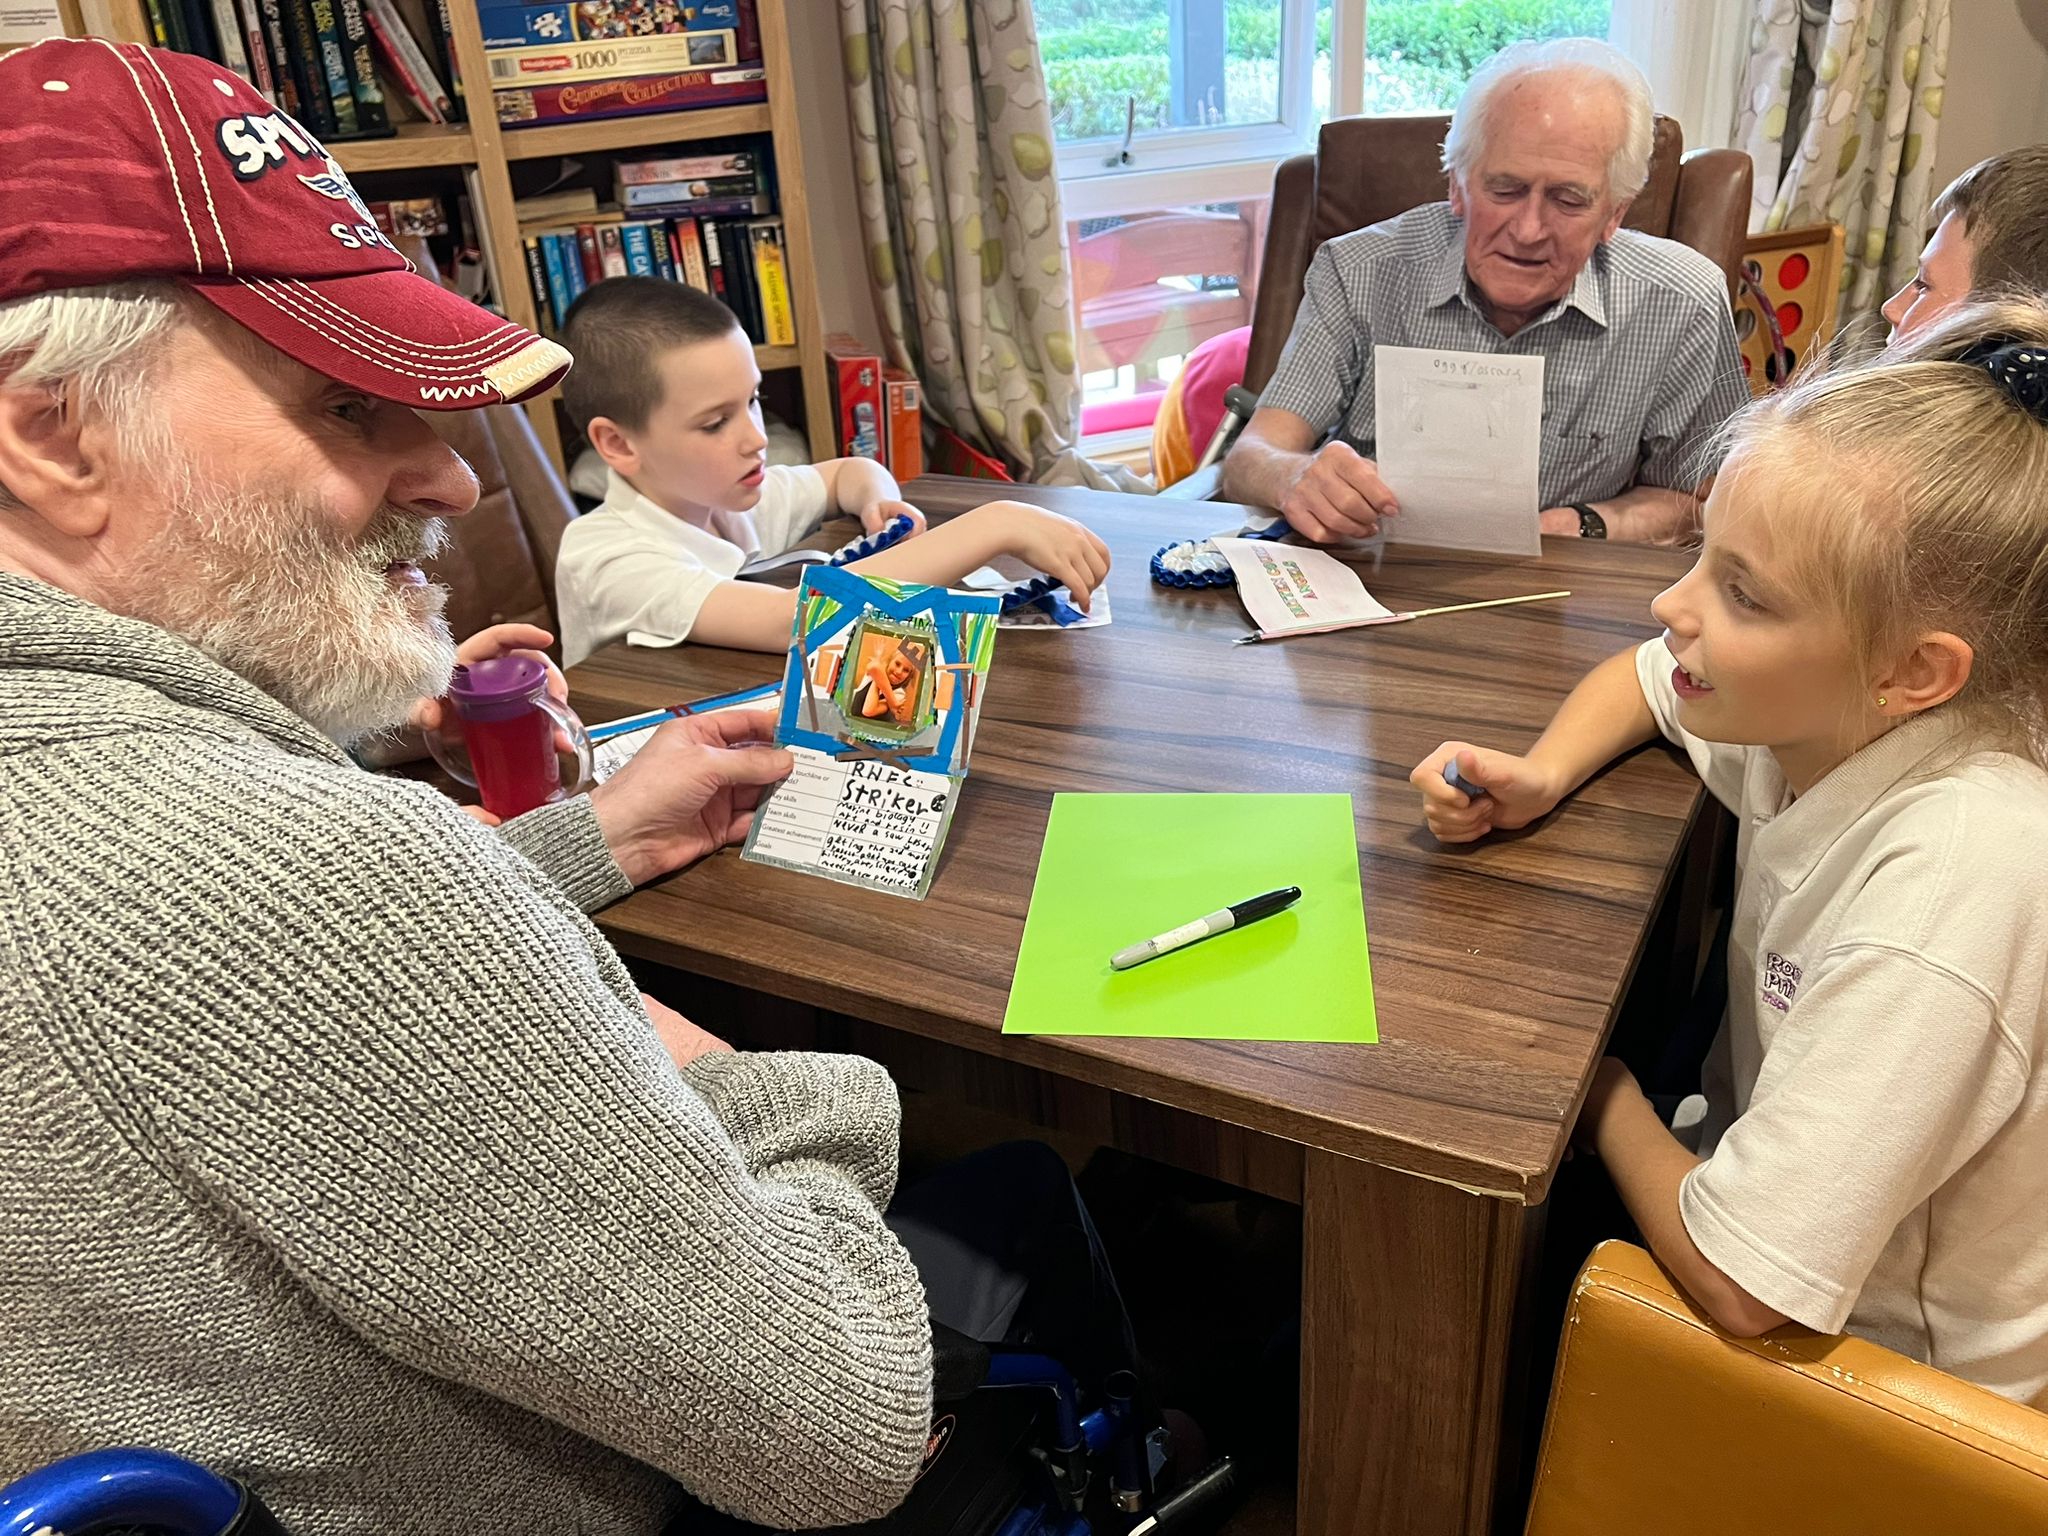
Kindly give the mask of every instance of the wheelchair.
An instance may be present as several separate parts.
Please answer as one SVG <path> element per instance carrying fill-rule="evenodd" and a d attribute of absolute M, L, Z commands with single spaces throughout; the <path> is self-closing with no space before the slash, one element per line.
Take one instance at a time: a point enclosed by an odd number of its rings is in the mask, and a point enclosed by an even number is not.
<path fill-rule="evenodd" d="M 1135 1379 L 1122 1372 L 1106 1383 L 1088 1412 L 1069 1370 L 1049 1357 L 994 1348 L 934 1324 L 934 1423 L 919 1478 L 902 1506 L 892 1514 L 826 1536 L 1166 1536 L 1213 1512 L 1236 1483 L 1236 1465 L 1225 1456 L 1163 1498 L 1152 1492 L 1165 1455 L 1165 1432 L 1138 1408 Z M 26 1475 L 0 1490 L 0 1536 L 289 1536 L 250 1489 L 184 1459 L 160 1451 L 126 1448 L 77 1454 Z M 682 1528 L 707 1536 L 756 1532 L 760 1529 L 711 1514 Z"/>

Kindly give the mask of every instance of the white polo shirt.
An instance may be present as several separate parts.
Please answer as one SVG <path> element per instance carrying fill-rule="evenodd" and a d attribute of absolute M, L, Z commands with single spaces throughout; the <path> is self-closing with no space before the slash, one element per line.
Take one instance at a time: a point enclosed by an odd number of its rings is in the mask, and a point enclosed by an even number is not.
<path fill-rule="evenodd" d="M 2038 1067 L 2048 1046 L 2048 773 L 2011 753 L 1966 751 L 1940 710 L 1907 722 L 1864 749 L 1795 800 L 1768 749 L 1704 742 L 1679 730 L 1672 657 L 1660 639 L 1638 650 L 1638 680 L 1664 735 L 1686 750 L 1708 787 L 1740 820 L 1727 1016 L 1707 1065 L 1704 1161 L 1681 1184 L 1681 1217 L 1701 1252 L 1755 1298 L 1816 1331 L 1850 1331 L 2020 1401 L 2048 1402 L 2048 1081 Z"/>
<path fill-rule="evenodd" d="M 790 549 L 818 527 L 828 510 L 825 481 L 815 467 L 768 466 L 758 504 L 747 511 L 710 510 L 687 520 L 652 502 L 615 471 L 608 471 L 606 500 L 600 508 L 572 521 L 564 532 L 557 560 L 557 599 L 565 664 L 575 665 L 597 649 L 623 638 L 634 645 L 672 646 L 685 641 L 706 599 L 719 583 L 733 579 L 748 561 Z"/>

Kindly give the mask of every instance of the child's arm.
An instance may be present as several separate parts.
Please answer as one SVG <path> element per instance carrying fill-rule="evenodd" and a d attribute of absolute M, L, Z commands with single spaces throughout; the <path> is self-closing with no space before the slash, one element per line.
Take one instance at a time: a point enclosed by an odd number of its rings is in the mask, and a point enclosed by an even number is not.
<path fill-rule="evenodd" d="M 1440 842 L 1472 842 L 1491 831 L 1519 828 L 1539 819 L 1607 762 L 1660 734 L 1638 678 L 1635 649 L 1602 662 L 1573 690 L 1537 743 L 1524 758 L 1455 741 L 1442 744 L 1411 773 L 1410 782 L 1423 792 L 1426 823 Z M 1487 791 L 1482 797 L 1472 798 L 1447 784 L 1441 770 L 1455 757 L 1461 777 Z"/>
<path fill-rule="evenodd" d="M 1009 553 L 1066 584 L 1085 613 L 1089 595 L 1107 574 L 1110 554 L 1100 538 L 1076 521 L 1021 503 L 997 502 L 969 511 L 928 532 L 847 567 L 860 574 L 938 585 L 949 584 L 998 556 Z M 688 638 L 698 643 L 761 651 L 784 651 L 789 645 L 795 609 L 792 590 L 737 579 L 720 582 L 700 607 Z"/>
<path fill-rule="evenodd" d="M 814 466 L 825 483 L 828 505 L 858 517 L 865 533 L 877 532 L 897 516 L 909 516 L 913 521 L 913 535 L 925 530 L 925 518 L 919 510 L 902 500 L 901 488 L 889 470 L 876 461 L 862 457 L 847 457 L 824 462 Z"/>
<path fill-rule="evenodd" d="M 1009 554 L 1069 587 L 1077 607 L 1087 612 L 1091 594 L 1107 575 L 1110 563 L 1109 549 L 1098 536 L 1077 521 L 1019 502 L 996 501 L 967 512 L 920 536 L 849 566 L 859 574 L 939 585 L 952 583 L 999 556 Z"/>
<path fill-rule="evenodd" d="M 1576 1144 L 1599 1155 L 1629 1213 L 1655 1255 L 1685 1290 L 1722 1328 L 1739 1337 L 1754 1337 L 1788 1320 L 1786 1316 L 1758 1300 L 1702 1254 L 1687 1229 L 1680 1210 L 1680 1184 L 1700 1160 L 1671 1134 L 1624 1065 L 1612 1057 L 1603 1059 L 1582 1110 L 1574 1138 Z"/>

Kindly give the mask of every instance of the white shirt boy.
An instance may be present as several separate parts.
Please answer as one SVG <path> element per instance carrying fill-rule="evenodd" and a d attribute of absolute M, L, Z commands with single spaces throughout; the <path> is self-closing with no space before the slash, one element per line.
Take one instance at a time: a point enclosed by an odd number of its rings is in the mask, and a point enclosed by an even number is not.
<path fill-rule="evenodd" d="M 1849 1331 L 2023 1402 L 2048 1402 L 2048 1075 L 2038 1070 L 2048 1038 L 2048 773 L 2014 754 L 1964 751 L 1940 712 L 1906 721 L 1794 800 L 1769 750 L 1705 742 L 1679 729 L 1670 653 L 1660 639 L 1638 650 L 1638 680 L 1664 735 L 1687 751 L 1710 791 L 1739 817 L 1738 888 L 1731 938 L 1729 1011 L 1706 1068 L 1705 1161 L 1681 1183 L 1680 1213 L 1700 1252 L 1759 1301 L 1816 1331 Z"/>
<path fill-rule="evenodd" d="M 826 484 L 816 467 L 768 466 L 757 505 L 745 511 L 711 510 L 692 520 L 674 514 L 647 498 L 615 471 L 608 471 L 606 500 L 600 508 L 572 521 L 565 530 L 557 559 L 557 600 L 565 665 L 575 665 L 597 649 L 621 639 L 636 645 L 666 647 L 684 642 L 709 594 L 751 560 L 792 549 L 821 524 L 829 508 Z"/>

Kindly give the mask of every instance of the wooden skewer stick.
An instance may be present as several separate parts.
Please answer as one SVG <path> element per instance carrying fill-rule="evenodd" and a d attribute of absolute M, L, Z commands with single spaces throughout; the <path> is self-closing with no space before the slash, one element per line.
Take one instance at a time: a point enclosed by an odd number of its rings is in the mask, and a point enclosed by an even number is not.
<path fill-rule="evenodd" d="M 1443 614 L 1566 598 L 1572 595 L 1568 589 L 1541 593 L 1449 605 L 1410 611 L 1397 615 L 1401 618 L 1412 619 Z"/>

